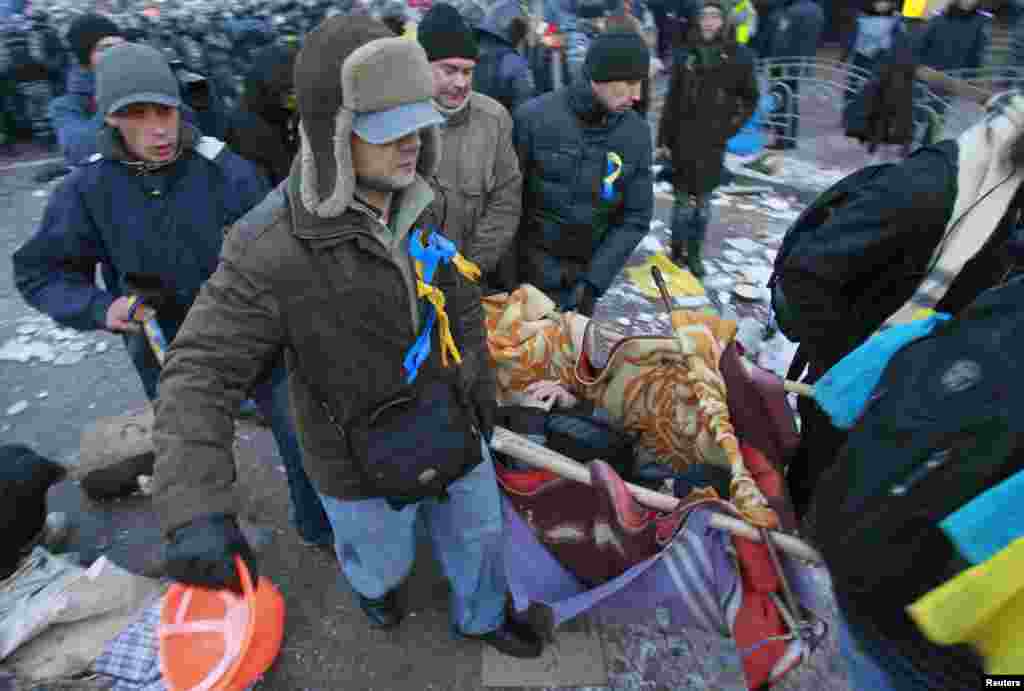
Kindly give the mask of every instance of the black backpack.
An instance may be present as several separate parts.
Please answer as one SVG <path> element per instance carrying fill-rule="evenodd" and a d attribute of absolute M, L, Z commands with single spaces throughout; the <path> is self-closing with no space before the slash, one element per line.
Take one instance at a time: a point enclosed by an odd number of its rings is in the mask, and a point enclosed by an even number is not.
<path fill-rule="evenodd" d="M 805 339 L 800 326 L 800 305 L 781 297 L 786 287 L 786 271 L 788 262 L 793 255 L 801 253 L 804 241 L 815 235 L 824 224 L 862 188 L 890 169 L 894 163 L 883 163 L 862 168 L 850 174 L 820 194 L 799 216 L 787 230 L 773 265 L 773 272 L 768 283 L 775 320 L 781 332 L 792 342 L 799 343 Z"/>
<path fill-rule="evenodd" d="M 834 464 L 825 472 L 818 484 L 810 515 L 813 532 L 838 589 L 856 598 L 902 609 L 967 566 L 937 524 L 951 513 L 1024 467 L 1024 353 L 1019 346 L 1024 338 L 1024 278 L 1020 278 L 982 293 L 973 303 L 928 336 L 904 346 L 889 361 L 869 403 Z"/>

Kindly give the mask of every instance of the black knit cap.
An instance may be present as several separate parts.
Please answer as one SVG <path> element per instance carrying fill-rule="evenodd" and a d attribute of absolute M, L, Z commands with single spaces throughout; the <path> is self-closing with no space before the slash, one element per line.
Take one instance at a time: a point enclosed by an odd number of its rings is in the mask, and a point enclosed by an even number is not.
<path fill-rule="evenodd" d="M 585 64 L 591 80 L 595 82 L 640 81 L 648 78 L 650 66 L 650 55 L 648 47 L 640 36 L 631 32 L 602 33 L 593 41 L 586 55 Z"/>
<path fill-rule="evenodd" d="M 433 5 L 423 17 L 417 28 L 417 36 L 430 62 L 452 58 L 477 60 L 479 56 L 478 46 L 473 32 L 467 25 L 457 9 L 450 5 L 441 3 Z"/>
<path fill-rule="evenodd" d="M 712 8 L 716 8 L 724 15 L 728 15 L 725 2 L 718 0 L 706 0 L 698 5 L 698 14 L 706 9 Z"/>
<path fill-rule="evenodd" d="M 103 16 L 96 14 L 84 14 L 75 19 L 70 26 L 67 35 L 67 40 L 74 54 L 82 66 L 88 67 L 90 56 L 97 43 L 106 36 L 122 36 L 122 33 L 113 21 Z"/>

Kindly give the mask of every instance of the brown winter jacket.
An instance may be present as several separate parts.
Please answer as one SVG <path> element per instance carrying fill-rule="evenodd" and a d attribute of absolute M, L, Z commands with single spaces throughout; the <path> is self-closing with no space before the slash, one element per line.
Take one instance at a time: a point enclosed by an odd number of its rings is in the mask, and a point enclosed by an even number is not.
<path fill-rule="evenodd" d="M 339 217 L 323 219 L 310 215 L 298 200 L 298 166 L 286 181 L 232 228 L 224 243 L 220 266 L 203 289 L 171 347 L 160 384 L 153 438 L 157 454 L 155 504 L 164 531 L 168 533 L 201 515 L 236 511 L 233 494 L 235 470 L 232 454 L 235 414 L 246 392 L 283 349 L 288 367 L 292 409 L 307 471 L 319 492 L 343 499 L 365 498 L 352 465 L 344 437 L 331 425 L 317 401 L 324 398 L 342 425 L 400 391 L 403 385 L 402 360 L 416 336 L 412 266 L 405 248 L 395 245 L 415 227 L 436 223 L 433 189 L 422 177 L 400 195 L 391 225 L 396 234 L 381 225 L 372 211 L 353 202 Z M 465 360 L 458 373 L 464 390 L 477 381 L 485 345 L 482 311 L 477 290 L 449 267 L 440 267 L 434 282 L 444 290 L 453 333 Z M 419 377 L 458 376 L 455 369 L 441 370 L 435 346 Z"/>
<path fill-rule="evenodd" d="M 448 118 L 442 129 L 442 158 L 436 175 L 443 194 L 439 194 L 437 210 L 446 216 L 444 223 L 447 236 L 454 241 L 461 252 L 486 272 L 493 271 L 499 259 L 511 244 L 518 229 L 522 207 L 522 176 L 512 137 L 513 122 L 507 110 L 495 100 L 473 91 L 465 108 Z"/>
<path fill-rule="evenodd" d="M 758 92 L 753 58 L 748 50 L 732 41 L 721 42 L 718 65 L 703 65 L 695 48 L 695 32 L 691 32 L 690 43 L 674 55 L 670 85 L 663 107 L 658 134 L 658 146 L 670 149 L 673 171 L 673 183 L 678 193 L 700 196 L 709 194 L 720 182 L 726 144 L 740 129 L 753 114 L 757 104 Z"/>

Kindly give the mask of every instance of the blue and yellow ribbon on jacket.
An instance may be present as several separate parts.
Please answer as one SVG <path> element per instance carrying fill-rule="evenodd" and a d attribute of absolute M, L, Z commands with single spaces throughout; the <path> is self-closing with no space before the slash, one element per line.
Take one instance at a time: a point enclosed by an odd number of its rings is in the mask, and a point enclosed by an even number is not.
<path fill-rule="evenodd" d="M 403 363 L 407 383 L 412 383 L 417 377 L 419 368 L 431 353 L 431 337 L 435 322 L 438 326 L 438 335 L 443 366 L 449 367 L 449 355 L 456 363 L 461 364 L 462 358 L 451 332 L 450 321 L 445 309 L 445 296 L 436 286 L 430 285 L 439 264 L 453 264 L 462 276 L 476 283 L 481 274 L 479 267 L 461 255 L 452 242 L 435 231 L 416 230 L 410 235 L 409 244 L 410 255 L 413 259 L 417 278 L 416 287 L 418 299 L 426 301 L 428 309 L 424 325 L 417 339 L 407 353 Z"/>
<path fill-rule="evenodd" d="M 621 175 L 623 164 L 622 158 L 616 152 L 609 152 L 607 155 L 607 163 L 606 174 L 602 181 L 602 199 L 606 201 L 610 201 L 614 199 L 614 184 Z"/>

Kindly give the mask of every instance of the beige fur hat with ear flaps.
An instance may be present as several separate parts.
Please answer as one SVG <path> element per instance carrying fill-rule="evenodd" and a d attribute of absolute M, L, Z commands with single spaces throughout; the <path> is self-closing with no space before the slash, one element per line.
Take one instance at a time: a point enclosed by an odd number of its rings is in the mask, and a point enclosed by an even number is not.
<path fill-rule="evenodd" d="M 296 59 L 294 81 L 300 118 L 300 191 L 302 204 L 310 214 L 322 218 L 331 218 L 341 215 L 351 203 L 355 185 L 355 173 L 352 166 L 351 137 L 354 131 L 371 143 L 386 143 L 420 130 L 422 141 L 417 170 L 425 178 L 433 175 L 440 160 L 440 115 L 432 106 L 432 73 L 423 48 L 415 41 L 398 38 L 383 24 L 368 17 L 338 16 L 326 20 L 305 38 L 303 46 Z"/>

